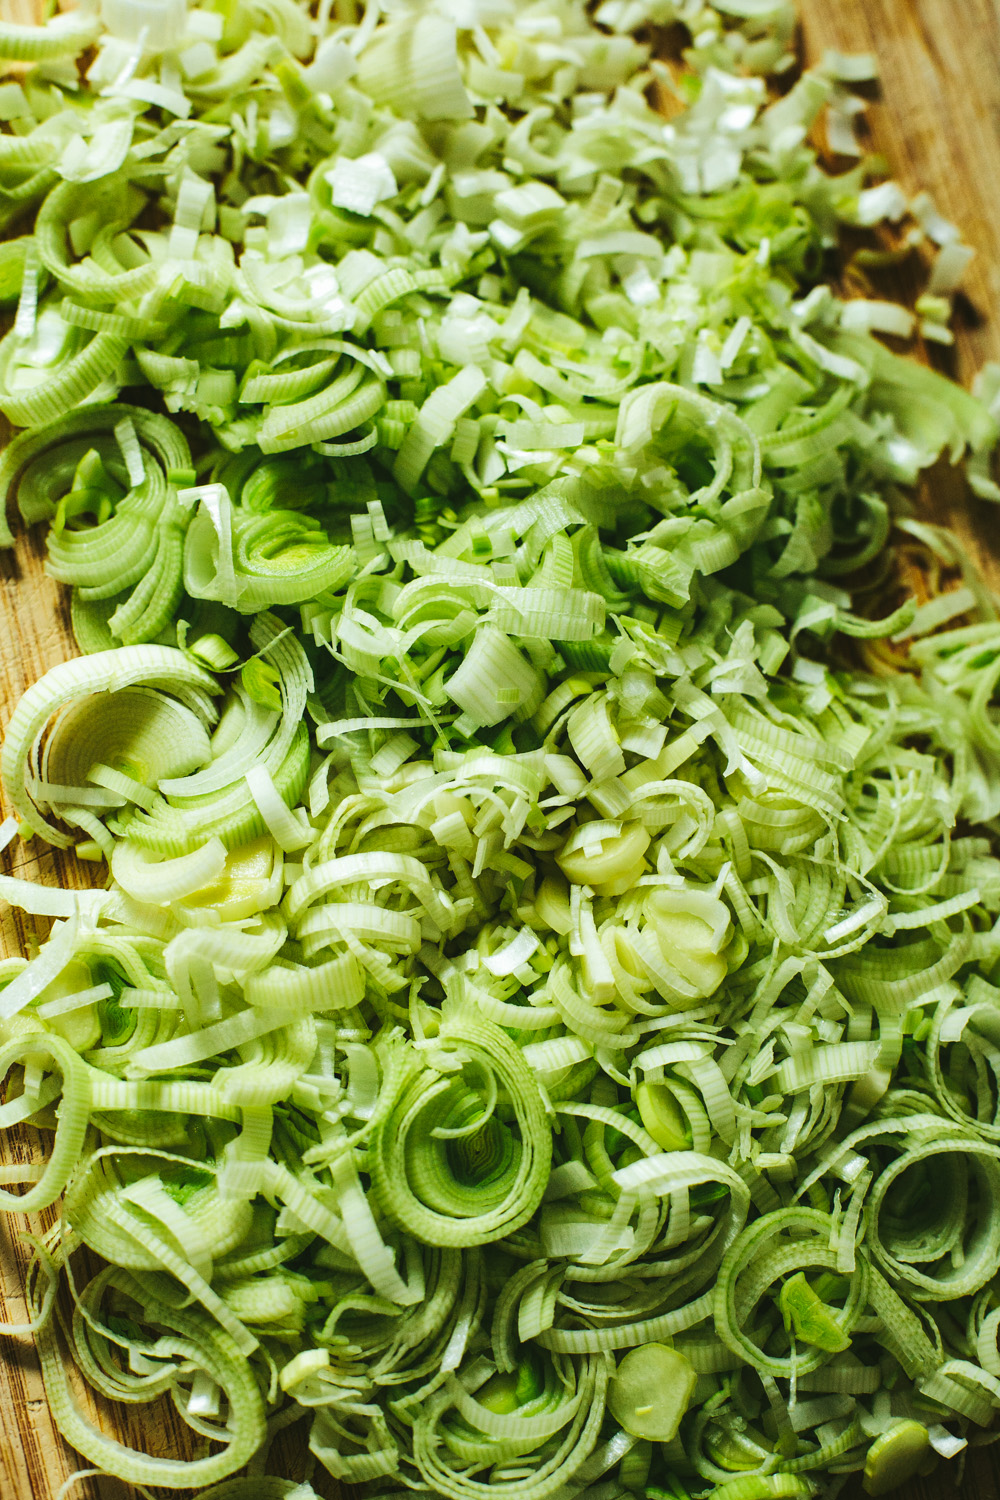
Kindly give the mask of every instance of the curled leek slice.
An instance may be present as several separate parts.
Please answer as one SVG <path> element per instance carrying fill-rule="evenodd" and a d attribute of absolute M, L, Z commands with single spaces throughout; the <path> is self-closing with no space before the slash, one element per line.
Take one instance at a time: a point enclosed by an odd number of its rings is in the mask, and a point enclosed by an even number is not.
<path fill-rule="evenodd" d="M 284 630 L 275 616 L 261 615 L 249 632 L 277 685 L 269 684 L 265 695 L 276 707 L 260 705 L 241 686 L 230 698 L 219 728 L 214 759 L 200 771 L 186 769 L 162 780 L 161 795 L 150 808 L 138 808 L 128 823 L 129 837 L 141 848 L 171 859 L 188 853 L 217 836 L 230 852 L 265 833 L 265 820 L 245 774 L 254 767 L 268 774 L 286 813 L 299 803 L 309 770 L 309 738 L 303 715 L 313 676 L 305 653 L 299 641 Z"/>
<path fill-rule="evenodd" d="M 455 1013 L 444 1017 L 437 1035 L 418 1049 L 407 1044 L 390 1059 L 391 1078 L 374 1121 L 370 1147 L 372 1183 L 387 1214 L 403 1228 L 427 1243 L 443 1246 L 482 1245 L 513 1233 L 531 1218 L 545 1188 L 551 1151 L 544 1099 L 531 1072 L 515 1045 L 493 1024 Z"/>
<path fill-rule="evenodd" d="M 48 771 L 64 769 L 74 774 L 83 769 L 81 759 L 118 754 L 129 763 L 118 774 L 143 791 L 168 774 L 185 773 L 204 761 L 208 752 L 207 727 L 216 716 L 211 697 L 219 691 L 214 679 L 180 652 L 164 646 L 140 645 L 94 655 L 56 666 L 24 694 L 9 722 L 0 760 L 0 772 L 9 801 L 30 829 L 61 847 L 68 847 L 72 838 L 43 816 L 39 803 L 69 809 L 84 779 L 70 786 L 50 785 Z M 57 732 L 67 713 L 73 716 L 73 734 L 60 739 Z M 58 715 L 56 741 L 41 742 L 47 725 Z M 119 717 L 119 694 L 132 712 L 123 722 Z M 32 777 L 41 779 L 45 792 L 33 789 Z"/>
<path fill-rule="evenodd" d="M 185 586 L 191 597 L 217 599 L 246 613 L 255 613 L 273 606 L 294 604 L 339 590 L 353 574 L 356 560 L 350 548 L 329 543 L 318 522 L 295 511 L 274 509 L 258 515 L 230 506 L 227 498 L 217 493 L 212 504 L 203 503 L 186 535 L 184 569 Z M 222 549 L 230 551 L 223 559 Z"/>
<path fill-rule="evenodd" d="M 471 1393 L 453 1378 L 424 1402 L 413 1424 L 413 1460 L 426 1484 L 438 1493 L 463 1500 L 495 1492 L 512 1497 L 521 1493 L 535 1500 L 557 1493 L 564 1480 L 576 1474 L 591 1454 L 603 1420 L 609 1377 L 607 1356 L 595 1354 L 567 1367 L 559 1381 L 554 1363 L 525 1372 L 526 1379 L 514 1381 L 507 1375 L 491 1375 L 489 1363 L 484 1360 Z M 493 1466 L 489 1484 L 466 1471 L 473 1463 Z M 618 1450 L 632 1446 L 629 1439 Z"/>
<path fill-rule="evenodd" d="M 62 1098 L 55 1138 L 47 1161 L 37 1181 L 24 1194 L 17 1195 L 0 1188 L 0 1208 L 6 1211 L 32 1212 L 52 1205 L 63 1191 L 78 1163 L 91 1112 L 91 1096 L 89 1070 L 69 1044 L 57 1036 L 29 1031 L 6 1043 L 0 1052 L 0 1067 L 5 1075 L 12 1065 L 29 1065 L 41 1074 L 51 1071 L 50 1076 L 62 1075 L 56 1086 Z M 36 1092 L 40 1100 L 45 1085 L 40 1075 Z M 47 1098 L 56 1097 L 50 1089 Z"/>
<path fill-rule="evenodd" d="M 27 521 L 56 517 L 48 538 L 48 570 L 60 581 L 76 585 L 83 602 L 119 597 L 107 623 L 112 639 L 132 645 L 156 636 L 172 619 L 180 599 L 183 537 L 190 517 L 177 502 L 175 476 L 188 471 L 191 461 L 189 447 L 175 425 L 166 418 L 139 408 L 119 405 L 91 406 L 15 438 L 0 457 L 0 507 L 16 481 L 21 511 Z M 88 515 L 96 524 L 80 525 Z"/>
<path fill-rule="evenodd" d="M 56 1331 L 51 1324 L 40 1332 L 37 1340 L 47 1398 L 68 1441 L 89 1460 L 108 1473 L 137 1484 L 164 1484 L 189 1490 L 225 1477 L 245 1463 L 260 1444 L 266 1429 L 262 1396 L 248 1363 L 224 1330 L 214 1328 L 206 1317 L 197 1311 L 181 1311 L 133 1281 L 127 1272 L 117 1272 L 116 1280 L 130 1312 L 138 1309 L 156 1332 L 146 1342 L 147 1353 L 172 1364 L 175 1370 L 185 1368 L 203 1371 L 226 1395 L 232 1415 L 228 1425 L 214 1425 L 211 1435 L 223 1442 L 223 1447 L 207 1457 L 192 1460 L 152 1457 L 128 1448 L 101 1432 L 80 1412 L 67 1377 Z"/>
<path fill-rule="evenodd" d="M 834 1352 L 844 1347 L 867 1305 L 869 1285 L 867 1261 L 859 1259 L 852 1274 L 835 1284 L 838 1305 L 825 1308 L 807 1279 L 808 1273 L 838 1272 L 838 1252 L 831 1247 L 831 1217 L 813 1209 L 795 1208 L 764 1215 L 744 1231 L 731 1246 L 720 1269 L 714 1299 L 715 1328 L 719 1338 L 742 1359 L 773 1375 L 786 1374 L 793 1364 L 805 1374 L 816 1368 Z M 766 1352 L 753 1336 L 769 1326 L 763 1303 L 784 1274 L 793 1277 L 781 1291 L 788 1331 L 797 1343 L 788 1353 Z M 806 1271 L 797 1293 L 792 1290 L 795 1277 Z"/>

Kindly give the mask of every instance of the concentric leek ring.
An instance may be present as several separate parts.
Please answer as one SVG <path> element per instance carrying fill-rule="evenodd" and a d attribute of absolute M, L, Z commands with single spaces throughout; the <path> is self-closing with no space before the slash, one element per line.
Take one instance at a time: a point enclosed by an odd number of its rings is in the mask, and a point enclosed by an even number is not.
<path fill-rule="evenodd" d="M 905 1149 L 874 1181 L 869 1202 L 870 1225 L 868 1239 L 874 1257 L 895 1284 L 904 1284 L 909 1298 L 934 1302 L 967 1296 L 983 1287 L 995 1274 L 1000 1251 L 1000 1146 L 948 1131 L 943 1121 L 940 1136 Z M 907 1205 L 906 1217 L 893 1215 L 893 1196 Z"/>
<path fill-rule="evenodd" d="M 462 1019 L 445 1021 L 433 1051 L 412 1049 L 383 1105 L 370 1140 L 369 1167 L 375 1192 L 388 1215 L 422 1242 L 444 1246 L 474 1246 L 502 1239 L 526 1223 L 537 1207 L 547 1183 L 551 1157 L 551 1134 L 541 1091 L 527 1064 L 506 1034 L 490 1022 Z"/>
<path fill-rule="evenodd" d="M 777 1293 L 780 1280 L 799 1271 L 837 1271 L 836 1225 L 829 1215 L 810 1208 L 779 1209 L 758 1219 L 737 1238 L 728 1251 L 719 1272 L 715 1292 L 715 1327 L 719 1338 L 746 1363 L 771 1376 L 789 1378 L 793 1369 L 801 1375 L 819 1367 L 830 1356 L 824 1350 L 799 1343 L 788 1355 L 769 1353 L 752 1336 L 761 1299 Z M 868 1263 L 858 1257 L 842 1307 L 834 1312 L 834 1320 L 848 1338 L 867 1305 L 868 1295 Z M 760 1322 L 766 1343 L 776 1320 L 769 1309 Z"/>

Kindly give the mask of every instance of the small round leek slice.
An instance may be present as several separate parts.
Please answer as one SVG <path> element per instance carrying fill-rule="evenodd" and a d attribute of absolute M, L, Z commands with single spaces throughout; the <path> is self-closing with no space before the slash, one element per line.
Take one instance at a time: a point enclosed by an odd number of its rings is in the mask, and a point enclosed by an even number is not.
<path fill-rule="evenodd" d="M 652 923 L 663 955 L 696 990 L 698 995 L 707 997 L 716 991 L 728 972 L 726 959 L 717 949 L 717 936 L 709 922 L 700 912 L 664 908 L 662 893 L 656 893 L 661 900 L 650 902 Z"/>
<path fill-rule="evenodd" d="M 642 823 L 632 822 L 624 826 L 620 833 L 613 834 L 591 847 L 587 839 L 588 825 L 574 831 L 561 852 L 556 856 L 557 862 L 568 879 L 575 884 L 603 885 L 613 882 L 626 873 L 631 877 L 650 844 L 650 835 Z"/>
<path fill-rule="evenodd" d="M 656 1142 L 666 1150 L 689 1150 L 692 1144 L 690 1128 L 683 1113 L 669 1088 L 660 1083 L 645 1081 L 636 1086 L 635 1098 L 643 1126 Z"/>
<path fill-rule="evenodd" d="M 927 1455 L 929 1436 L 927 1428 L 917 1421 L 907 1419 L 898 1422 L 874 1440 L 866 1457 L 862 1487 L 868 1495 L 875 1497 L 886 1494 L 916 1475 Z"/>
<path fill-rule="evenodd" d="M 630 1350 L 620 1362 L 609 1387 L 608 1407 L 615 1420 L 632 1436 L 652 1441 L 669 1442 L 674 1438 L 689 1404 L 696 1380 L 696 1372 L 688 1359 L 680 1352 L 663 1344 L 652 1343 Z"/>

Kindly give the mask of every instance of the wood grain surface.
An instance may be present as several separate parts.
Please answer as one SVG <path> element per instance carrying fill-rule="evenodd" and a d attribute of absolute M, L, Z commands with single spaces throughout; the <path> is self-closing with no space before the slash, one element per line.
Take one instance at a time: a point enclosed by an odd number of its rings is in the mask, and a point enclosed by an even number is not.
<path fill-rule="evenodd" d="M 807 61 L 817 60 L 825 47 L 876 53 L 883 83 L 869 111 L 870 145 L 910 191 L 925 187 L 977 251 L 957 318 L 955 350 L 934 354 L 934 362 L 967 383 L 985 359 L 1000 359 L 1000 213 L 996 197 L 1000 176 L 1000 0 L 802 0 L 802 50 Z M 0 727 L 27 686 L 73 651 L 65 592 L 44 574 L 42 536 L 15 529 L 17 549 L 0 555 Z M 0 1337 L 0 1500 L 54 1500 L 65 1479 L 82 1466 L 52 1426 L 30 1338 Z M 964 536 L 992 576 L 1000 583 L 1000 510 L 974 502 L 946 478 L 935 482 L 923 503 L 931 514 Z M 986 1446 L 972 1453 L 958 1488 L 956 1465 L 941 1465 L 935 1474 L 898 1492 L 899 1500 L 1000 1500 L 1000 1451 Z M 96 1411 L 102 1429 L 157 1453 L 188 1451 L 188 1431 L 165 1403 L 152 1410 Z M 38 1221 L 0 1226 L 0 1320 L 17 1323 L 26 1318 L 22 1287 L 23 1255 L 15 1237 L 19 1227 L 38 1229 Z M 74 877 L 73 859 L 40 846 L 4 858 L 4 869 L 63 882 Z M 48 926 L 8 909 L 0 913 L 0 955 L 25 952 Z M 294 1428 L 276 1451 L 275 1471 L 301 1475 L 305 1430 Z M 134 1492 L 115 1480 L 81 1480 L 71 1491 L 72 1500 L 116 1500 Z M 32 20 L 35 0 L 0 0 L 0 15 L 9 20 Z M 8 1154 L 32 1149 L 27 1141 L 7 1145 Z M 80 883 L 93 884 L 93 870 L 79 868 Z M 862 1494 L 853 1481 L 844 1499 Z"/>

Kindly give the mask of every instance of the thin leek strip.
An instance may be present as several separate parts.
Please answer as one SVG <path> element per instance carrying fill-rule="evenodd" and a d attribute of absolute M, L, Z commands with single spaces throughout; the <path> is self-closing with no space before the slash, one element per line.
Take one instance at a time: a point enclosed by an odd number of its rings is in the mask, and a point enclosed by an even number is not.
<path fill-rule="evenodd" d="M 134 777 L 98 762 L 91 766 L 87 773 L 87 780 L 110 791 L 124 802 L 132 802 L 149 810 L 155 803 L 155 795 L 149 788 L 144 786 Z"/>
<path fill-rule="evenodd" d="M 274 1009 L 287 1004 L 291 1009 L 306 1006 L 314 1010 L 352 1009 L 362 1000 L 364 993 L 363 974 L 357 959 L 348 953 L 313 968 L 272 966 L 261 973 L 250 975 L 243 989 L 249 1004 Z"/>
<path fill-rule="evenodd" d="M 133 1055 L 129 1064 L 134 1073 L 143 1075 L 177 1070 L 233 1049 L 287 1023 L 288 1010 L 274 1011 L 259 1008 L 247 1010 L 181 1038 L 143 1049 Z"/>
<path fill-rule="evenodd" d="M 412 1304 L 420 1299 L 419 1290 L 404 1283 L 397 1272 L 391 1255 L 378 1233 L 376 1222 L 356 1176 L 347 1160 L 342 1157 L 333 1166 L 333 1179 L 338 1189 L 345 1232 L 357 1263 L 365 1267 L 366 1274 L 377 1292 L 397 1303 Z"/>
<path fill-rule="evenodd" d="M 62 1086 L 60 1080 L 53 1075 L 45 1080 L 37 1091 L 26 1092 L 0 1106 L 0 1128 L 8 1128 L 30 1118 L 42 1110 L 60 1095 Z M 39 1182 L 45 1168 L 37 1168 L 37 1175 L 23 1179 L 15 1176 L 9 1180 L 13 1182 L 24 1180 Z"/>
<path fill-rule="evenodd" d="M 20 1012 L 48 987 L 74 959 L 77 946 L 77 926 L 78 918 L 74 915 L 54 929 L 49 938 L 36 957 L 8 981 L 0 993 L 0 1019 L 8 1020 Z"/>
<path fill-rule="evenodd" d="M 105 892 L 69 890 L 41 886 L 36 883 L 8 876 L 0 876 L 0 896 L 12 905 L 36 915 L 68 918 L 78 912 L 93 916 L 104 902 Z"/>
<path fill-rule="evenodd" d="M 46 1002 L 36 1007 L 35 1012 L 41 1019 L 46 1020 L 59 1015 L 68 1013 L 75 1009 L 112 997 L 114 993 L 113 988 L 106 983 L 84 989 L 63 997 Z"/>
<path fill-rule="evenodd" d="M 255 803 L 272 837 L 284 852 L 293 852 L 312 842 L 313 831 L 290 810 L 281 798 L 266 767 L 256 766 L 247 772 L 245 778 Z"/>
<path fill-rule="evenodd" d="M 131 1113 L 153 1111 L 240 1121 L 241 1109 L 222 1097 L 219 1091 L 208 1084 L 194 1080 L 161 1081 L 156 1079 L 126 1080 L 115 1078 L 94 1070 L 91 1079 L 92 1104 L 95 1112 L 121 1111 Z"/>

